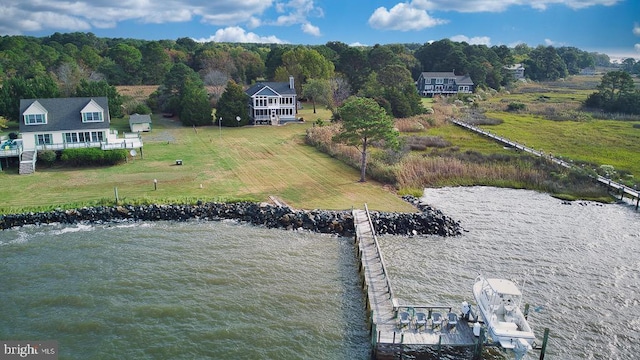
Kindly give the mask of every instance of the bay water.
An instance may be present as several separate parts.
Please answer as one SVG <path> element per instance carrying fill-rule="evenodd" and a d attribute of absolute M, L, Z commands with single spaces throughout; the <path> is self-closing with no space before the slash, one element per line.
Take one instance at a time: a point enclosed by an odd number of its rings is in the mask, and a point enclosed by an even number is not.
<path fill-rule="evenodd" d="M 0 340 L 58 340 L 60 359 L 367 359 L 370 355 L 370 341 L 352 239 L 305 232 L 264 229 L 231 221 L 150 222 L 95 225 L 23 227 L 0 232 Z M 640 356 L 640 214 L 628 204 L 565 203 L 547 195 L 531 191 L 477 187 L 426 189 L 423 200 L 459 221 L 465 230 L 462 236 L 447 238 L 432 236 L 381 236 L 380 245 L 397 298 L 405 303 L 459 307 L 463 300 L 473 303 L 471 288 L 477 274 L 517 280 L 531 309 L 529 319 L 539 339 L 545 327 L 551 329 L 546 359 L 634 359 Z M 485 358 L 503 358 L 500 354 L 487 353 Z M 525 358 L 537 359 L 537 352 Z"/>

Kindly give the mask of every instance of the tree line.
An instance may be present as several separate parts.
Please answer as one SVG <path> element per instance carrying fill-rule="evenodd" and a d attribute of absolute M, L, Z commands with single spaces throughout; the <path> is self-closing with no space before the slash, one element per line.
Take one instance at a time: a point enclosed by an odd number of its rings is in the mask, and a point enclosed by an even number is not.
<path fill-rule="evenodd" d="M 119 107 L 111 112 L 112 116 L 122 115 L 122 100 L 111 92 L 114 85 L 161 85 L 149 103 L 153 110 L 178 114 L 189 126 L 211 123 L 211 117 L 202 115 L 217 106 L 224 89 L 233 84 L 243 87 L 259 81 L 286 81 L 293 75 L 298 96 L 326 106 L 337 116 L 336 110 L 351 94 L 373 98 L 393 117 L 405 117 L 418 114 L 423 111 L 414 83 L 422 71 L 452 71 L 459 75 L 469 75 L 477 87 L 499 89 L 516 81 L 504 67 L 516 63 L 524 64 L 527 77 L 533 80 L 553 80 L 577 73 L 583 68 L 610 64 L 608 56 L 571 47 L 538 46 L 534 48 L 521 44 L 514 47 L 477 45 L 447 39 L 421 44 L 394 44 L 367 46 L 352 46 L 339 42 L 329 42 L 323 45 L 299 45 L 197 42 L 189 38 L 153 41 L 117 38 L 100 38 L 91 33 L 55 33 L 48 37 L 6 36 L 0 37 L 0 115 L 12 120 L 18 116 L 15 104 L 20 98 L 78 96 L 85 94 L 108 96 Z"/>

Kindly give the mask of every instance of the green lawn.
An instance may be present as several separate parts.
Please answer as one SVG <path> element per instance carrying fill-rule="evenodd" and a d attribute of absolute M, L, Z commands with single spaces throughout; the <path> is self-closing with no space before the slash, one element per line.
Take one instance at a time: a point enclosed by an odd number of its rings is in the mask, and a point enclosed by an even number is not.
<path fill-rule="evenodd" d="M 632 127 L 636 122 L 607 120 L 573 121 L 553 121 L 530 115 L 492 112 L 486 116 L 503 120 L 503 124 L 490 126 L 484 124 L 483 128 L 499 135 L 533 148 L 572 160 L 593 163 L 600 165 L 610 165 L 619 170 L 625 170 L 640 177 L 640 129 Z"/>
<path fill-rule="evenodd" d="M 328 119 L 328 111 L 318 109 L 318 114 L 313 114 L 311 109 L 305 109 L 300 113 L 307 121 L 301 124 L 291 124 L 284 126 L 251 126 L 236 128 L 201 127 L 196 129 L 182 127 L 177 121 L 155 117 L 152 132 L 143 134 L 144 147 L 142 153 L 122 165 L 102 168 L 38 168 L 33 175 L 18 175 L 15 167 L 0 172 L 0 188 L 2 192 L 0 213 L 22 212 L 26 210 L 112 203 L 116 187 L 121 202 L 186 202 L 200 199 L 206 201 L 229 201 L 243 199 L 254 201 L 268 201 L 271 195 L 296 208 L 309 209 L 340 209 L 361 208 L 365 202 L 371 209 L 389 211 L 415 211 L 414 208 L 376 182 L 358 183 L 359 171 L 304 144 L 304 132 L 318 118 Z M 115 120 L 112 128 L 120 128 L 122 120 Z M 183 166 L 174 165 L 177 159 L 183 160 Z M 157 179 L 157 190 L 154 190 L 153 179 Z"/>

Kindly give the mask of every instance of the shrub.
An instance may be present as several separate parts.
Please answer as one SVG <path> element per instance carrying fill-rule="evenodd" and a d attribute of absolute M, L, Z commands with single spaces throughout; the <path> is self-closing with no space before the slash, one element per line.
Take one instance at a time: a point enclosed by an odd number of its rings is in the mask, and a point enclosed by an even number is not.
<path fill-rule="evenodd" d="M 150 108 L 150 107 L 143 103 L 137 103 L 130 111 L 130 113 L 135 114 L 135 113 L 140 114 L 151 114 L 152 112 Z"/>
<path fill-rule="evenodd" d="M 61 156 L 61 161 L 70 166 L 74 166 L 78 167 L 85 166 L 96 166 L 115 165 L 126 160 L 127 155 L 127 151 L 123 149 L 103 151 L 103 150 L 96 148 L 80 148 L 76 149 L 64 149 Z"/>
<path fill-rule="evenodd" d="M 42 150 L 37 152 L 37 158 L 38 162 L 43 164 L 46 166 L 52 166 L 55 161 L 57 157 L 57 155 L 55 151 L 51 150 Z"/>
<path fill-rule="evenodd" d="M 526 110 L 526 106 L 524 103 L 514 102 L 510 102 L 507 107 L 507 111 L 515 112 L 522 111 Z"/>

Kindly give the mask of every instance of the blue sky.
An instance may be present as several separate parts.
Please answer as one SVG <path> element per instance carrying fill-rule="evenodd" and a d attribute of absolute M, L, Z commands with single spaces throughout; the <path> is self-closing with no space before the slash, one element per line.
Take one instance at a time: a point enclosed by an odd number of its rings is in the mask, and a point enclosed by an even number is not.
<path fill-rule="evenodd" d="M 201 41 L 309 44 L 324 44 L 330 41 L 339 41 L 351 45 L 369 45 L 395 43 L 424 43 L 445 38 L 476 44 L 514 46 L 521 42 L 533 47 L 538 45 L 567 46 L 609 54 L 612 59 L 631 57 L 640 60 L 640 0 L 342 0 L 164 0 L 160 1 L 140 0 L 3 0 L 0 12 L 0 35 L 15 35 L 46 36 L 56 32 L 91 32 L 100 37 L 129 38 L 155 40 L 188 37 Z"/>

